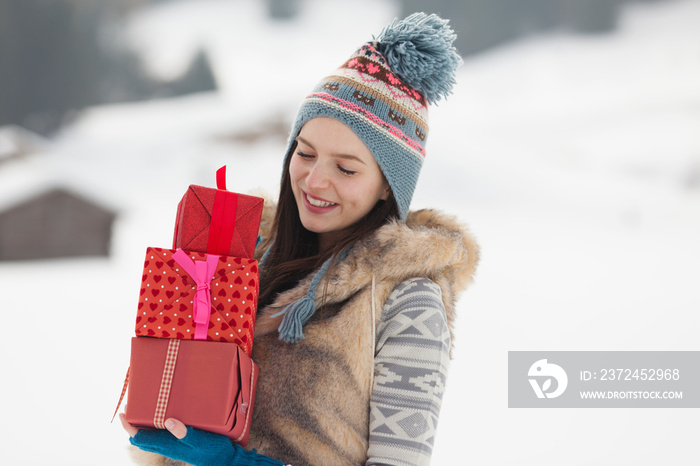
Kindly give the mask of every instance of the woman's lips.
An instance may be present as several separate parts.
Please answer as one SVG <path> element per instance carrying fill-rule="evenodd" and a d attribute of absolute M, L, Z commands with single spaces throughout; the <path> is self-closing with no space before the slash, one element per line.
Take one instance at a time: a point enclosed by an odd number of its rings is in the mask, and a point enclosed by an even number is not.
<path fill-rule="evenodd" d="M 302 190 L 302 195 L 303 203 L 306 209 L 313 213 L 323 214 L 328 212 L 332 210 L 338 206 L 338 204 L 310 195 Z M 312 204 L 313 201 L 316 204 Z"/>

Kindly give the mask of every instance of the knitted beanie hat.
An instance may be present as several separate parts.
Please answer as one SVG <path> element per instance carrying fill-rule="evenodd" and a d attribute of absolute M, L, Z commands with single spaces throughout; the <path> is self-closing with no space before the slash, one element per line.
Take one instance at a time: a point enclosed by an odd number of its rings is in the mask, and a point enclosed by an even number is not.
<path fill-rule="evenodd" d="M 304 124 L 315 117 L 330 117 L 338 120 L 350 127 L 369 149 L 378 163 L 397 201 L 401 218 L 405 221 L 425 155 L 425 148 L 428 132 L 428 104 L 436 102 L 450 94 L 455 81 L 453 74 L 462 61 L 453 44 L 456 36 L 447 21 L 433 14 L 415 13 L 401 21 L 395 20 L 382 31 L 379 37 L 362 45 L 340 68 L 320 81 L 302 103 L 290 134 L 285 161 L 291 156 L 294 142 Z M 275 316 L 284 315 L 279 329 L 280 339 L 288 342 L 296 342 L 304 338 L 302 328 L 315 312 L 316 289 L 331 265 L 328 259 L 312 278 L 307 295 L 289 305 Z M 346 249 L 338 260 L 348 254 Z M 261 260 L 262 266 L 267 254 Z"/>
<path fill-rule="evenodd" d="M 428 103 L 434 103 L 450 94 L 455 81 L 454 73 L 462 60 L 452 44 L 456 36 L 445 20 L 433 14 L 415 13 L 401 21 L 394 21 L 383 30 L 377 39 L 364 44 L 335 72 L 321 80 L 302 103 L 293 126 L 287 148 L 287 157 L 291 157 L 291 149 L 303 125 L 312 118 L 323 116 L 334 118 L 349 126 L 371 151 L 387 180 L 399 207 L 401 218 L 405 220 L 425 155 L 425 148 L 428 132 Z"/>

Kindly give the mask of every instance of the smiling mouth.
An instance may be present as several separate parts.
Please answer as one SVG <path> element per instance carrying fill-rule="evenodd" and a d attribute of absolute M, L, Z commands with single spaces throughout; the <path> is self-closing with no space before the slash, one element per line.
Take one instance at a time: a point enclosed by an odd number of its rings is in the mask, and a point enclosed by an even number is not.
<path fill-rule="evenodd" d="M 316 199 L 312 197 L 308 194 L 304 193 L 305 198 L 312 206 L 319 207 L 329 207 L 337 205 L 336 203 L 329 202 Z"/>

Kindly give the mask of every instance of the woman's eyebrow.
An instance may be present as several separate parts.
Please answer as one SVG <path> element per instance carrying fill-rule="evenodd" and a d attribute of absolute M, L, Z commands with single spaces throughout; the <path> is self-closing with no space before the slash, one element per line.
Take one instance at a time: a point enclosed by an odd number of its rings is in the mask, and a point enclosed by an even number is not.
<path fill-rule="evenodd" d="M 338 153 L 339 154 L 332 154 L 333 157 L 351 160 L 353 160 L 363 164 L 364 165 L 368 165 L 362 159 L 355 155 Z M 300 136 L 296 136 L 295 140 L 304 144 L 311 148 L 311 149 L 316 150 L 314 146 L 307 140 Z"/>
<path fill-rule="evenodd" d="M 365 161 L 354 155 L 348 154 L 333 154 L 333 158 L 334 157 L 351 160 L 356 161 L 364 165 L 367 165 Z"/>
<path fill-rule="evenodd" d="M 313 145 L 308 141 L 300 136 L 298 136 L 294 139 L 298 142 L 301 142 L 310 147 L 313 149 L 315 149 Z"/>

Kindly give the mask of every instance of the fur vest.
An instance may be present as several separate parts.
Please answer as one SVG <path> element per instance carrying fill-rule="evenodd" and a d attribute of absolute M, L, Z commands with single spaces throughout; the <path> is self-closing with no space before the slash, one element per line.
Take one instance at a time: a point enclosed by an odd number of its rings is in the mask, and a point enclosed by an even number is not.
<path fill-rule="evenodd" d="M 261 367 L 248 448 L 294 466 L 311 465 L 364 465 L 367 458 L 369 430 L 369 404 L 374 366 L 375 329 L 385 302 L 396 286 L 411 278 L 426 277 L 440 286 L 451 336 L 454 324 L 456 299 L 473 279 L 478 259 L 478 247 L 466 228 L 451 217 L 433 210 L 409 212 L 406 223 L 397 221 L 385 225 L 353 247 L 346 258 L 332 269 L 321 281 L 317 295 L 317 311 L 304 328 L 305 339 L 295 344 L 287 344 L 278 339 L 278 329 L 282 318 L 272 316 L 306 294 L 313 274 L 278 296 L 270 305 L 258 310 L 252 359 Z M 275 206 L 266 203 L 261 224 L 261 235 L 265 238 L 269 233 Z"/>
<path fill-rule="evenodd" d="M 440 286 L 451 334 L 453 329 L 456 299 L 471 281 L 478 259 L 478 248 L 467 230 L 453 218 L 432 210 L 423 210 L 409 213 L 407 221 L 387 224 L 353 247 L 348 256 L 320 281 L 317 306 L 325 292 L 324 304 L 304 327 L 305 339 L 293 345 L 279 341 L 277 329 L 283 317 L 270 317 L 306 294 L 312 275 L 292 289 L 279 295 L 272 304 L 258 311 L 253 358 L 260 366 L 260 371 L 249 448 L 295 466 L 310 464 L 329 465 L 363 465 L 367 459 L 370 391 L 374 364 L 374 329 L 379 321 L 384 303 L 397 285 L 410 278 L 427 277 Z"/>

